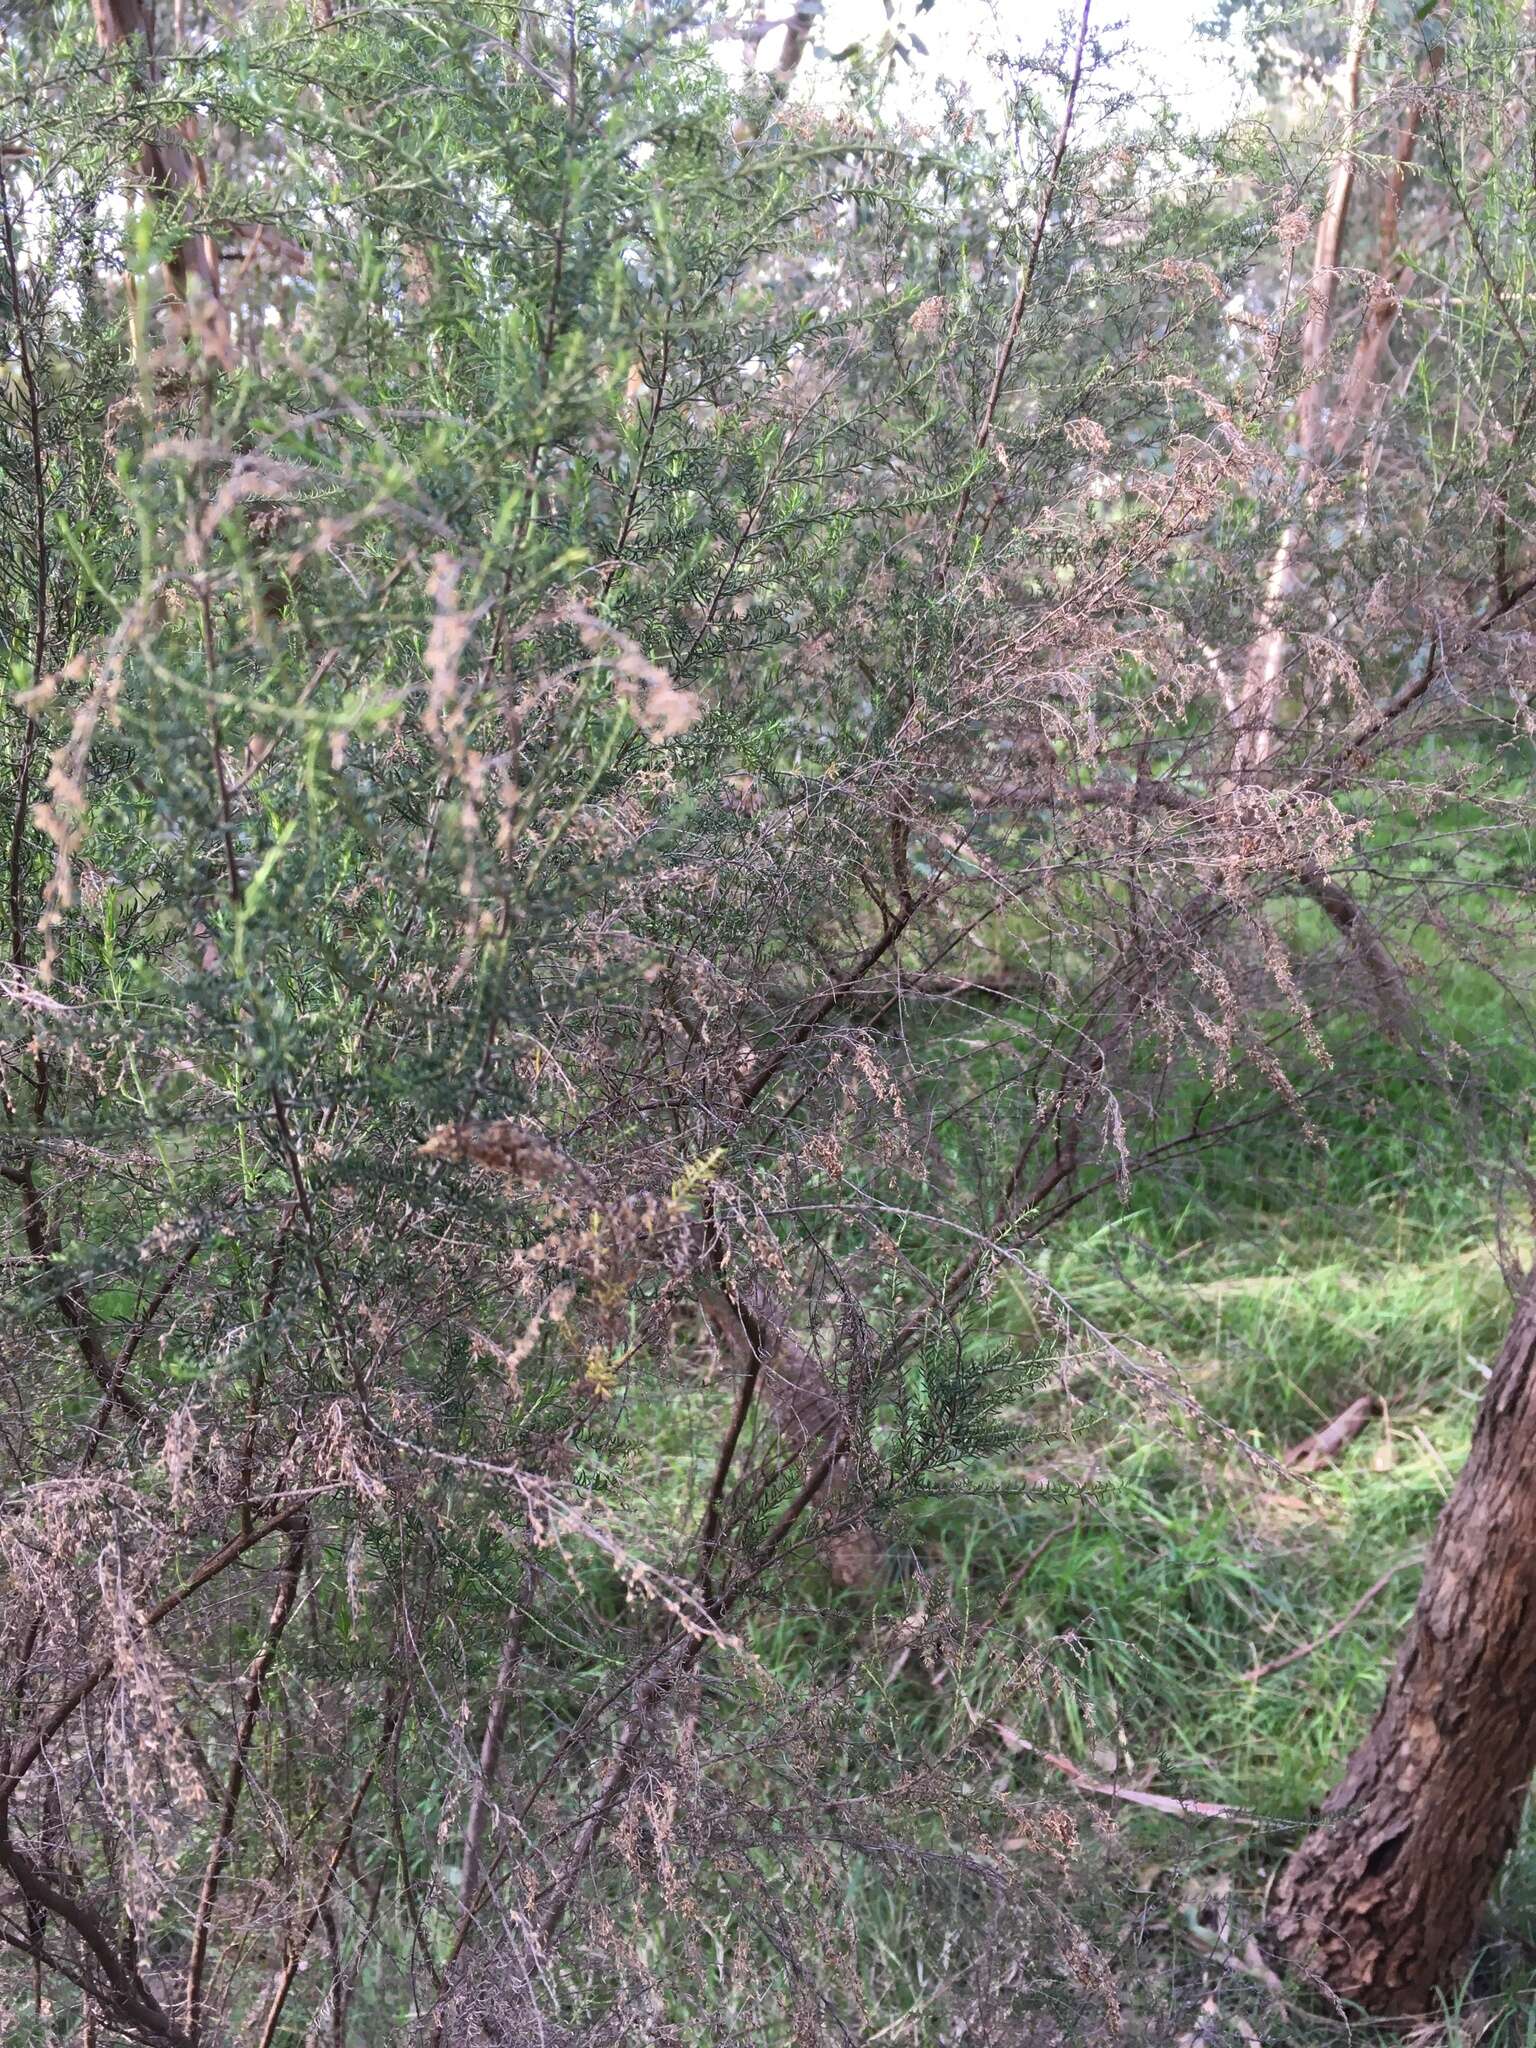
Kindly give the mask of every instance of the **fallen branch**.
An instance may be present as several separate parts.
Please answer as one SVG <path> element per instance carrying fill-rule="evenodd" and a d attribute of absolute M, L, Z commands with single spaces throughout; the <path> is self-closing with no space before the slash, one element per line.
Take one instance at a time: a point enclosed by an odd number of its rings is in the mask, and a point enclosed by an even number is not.
<path fill-rule="evenodd" d="M 1068 1758 L 1037 1746 L 1000 1721 L 992 1720 L 983 1723 L 1010 1753 L 1026 1753 L 1040 1759 L 1068 1778 L 1078 1791 L 1096 1797 L 1108 1798 L 1187 1820 L 1217 1819 L 1248 1826 L 1268 1825 L 1264 1818 L 1221 1803 L 1190 1800 L 1093 1779 Z"/>
<path fill-rule="evenodd" d="M 1364 1430 L 1378 1404 L 1375 1395 L 1365 1395 L 1358 1398 L 1323 1428 L 1300 1441 L 1284 1453 L 1282 1462 L 1288 1469 L 1301 1473 L 1309 1473 L 1330 1462 Z"/>
<path fill-rule="evenodd" d="M 1267 1663 L 1252 1668 L 1242 1674 L 1243 1682 L 1257 1682 L 1307 1657 L 1345 1632 L 1352 1623 L 1379 1595 L 1396 1575 L 1404 1570 L 1422 1563 L 1422 1553 L 1416 1553 L 1410 1557 L 1401 1559 L 1380 1576 L 1354 1604 L 1343 1617 L 1317 1638 Z"/>

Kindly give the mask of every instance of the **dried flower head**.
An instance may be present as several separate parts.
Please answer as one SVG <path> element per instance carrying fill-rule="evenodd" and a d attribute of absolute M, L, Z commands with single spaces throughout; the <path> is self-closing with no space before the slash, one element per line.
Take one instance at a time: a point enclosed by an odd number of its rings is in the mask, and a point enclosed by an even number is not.
<path fill-rule="evenodd" d="M 930 339 L 942 333 L 946 322 L 947 302 L 942 295 L 930 295 L 922 300 L 909 317 L 908 328 L 913 335 L 925 339 Z"/>
<path fill-rule="evenodd" d="M 1302 210 L 1292 209 L 1281 215 L 1275 223 L 1275 237 L 1282 248 L 1290 252 L 1305 241 L 1311 232 L 1311 223 L 1308 215 Z"/>
<path fill-rule="evenodd" d="M 1107 433 L 1099 422 L 1085 417 L 1080 417 L 1067 422 L 1063 430 L 1066 439 L 1074 450 L 1100 458 L 1110 454 L 1111 444 Z"/>

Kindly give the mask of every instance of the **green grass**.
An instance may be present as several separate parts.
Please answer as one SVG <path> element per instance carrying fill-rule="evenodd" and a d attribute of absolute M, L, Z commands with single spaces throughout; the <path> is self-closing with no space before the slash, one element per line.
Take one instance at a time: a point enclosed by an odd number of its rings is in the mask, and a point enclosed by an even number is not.
<path fill-rule="evenodd" d="M 1230 1149 L 1216 1148 L 1124 1207 L 1107 1200 L 1033 1257 L 1085 1332 L 1019 1411 L 1024 1447 L 996 1470 L 997 1491 L 930 1500 L 891 1528 L 890 1570 L 880 1587 L 835 1594 L 809 1565 L 802 1595 L 753 1630 L 750 1646 L 786 1691 L 840 1688 L 850 1784 L 860 1777 L 860 1728 L 913 1762 L 971 1747 L 969 1794 L 1020 1817 L 1012 1854 L 1106 1958 L 1125 2012 L 1126 2038 L 1151 2044 L 1263 2041 L 1270 2048 L 1392 2038 L 1275 1996 L 1244 1964 L 1274 1873 L 1368 1725 L 1417 1592 L 1419 1558 L 1468 1447 L 1482 1391 L 1510 1312 L 1501 1258 L 1527 1249 L 1499 1240 L 1501 1186 L 1486 1165 L 1509 1151 L 1502 1119 L 1536 1087 L 1536 1057 L 1495 1030 L 1483 986 L 1467 978 L 1459 1037 L 1484 1049 L 1478 1064 L 1377 1047 L 1368 1091 L 1340 1085 L 1325 1152 L 1279 1120 Z M 846 1916 L 868 1992 L 872 2040 L 946 2042 L 924 1907 L 855 1864 L 848 1872 Z M 1536 1828 L 1531 1828 L 1502 1880 L 1484 1956 L 1426 2042 L 1536 2048 Z M 993 1718 L 1099 1779 L 1233 1808 L 1257 1822 L 1176 1820 L 1082 1793 L 1056 1768 L 985 1733 Z M 1283 1452 L 1365 1393 L 1378 1412 L 1338 1460 L 1308 1479 L 1283 1468 Z M 1036 1347 L 1042 1325 L 1023 1279 L 998 1289 L 991 1331 Z M 1192 1394 L 1198 1418 L 1169 1407 L 1086 1333 L 1106 1331 L 1122 1355 Z M 1053 1807 L 1071 1813 L 1080 1842 L 1056 1861 L 1029 1830 Z M 1065 1990 L 1061 2016 L 1042 2015 L 1038 2048 L 1086 2039 Z M 930 1630 L 918 1654 L 891 1655 L 892 1629 L 920 1614 Z M 1326 1637 L 1383 1572 L 1404 1566 L 1341 1633 Z M 1250 1673 L 1304 1647 L 1308 1654 L 1265 1677 Z M 934 1844 L 965 1821 L 934 1816 Z"/>
<path fill-rule="evenodd" d="M 1108 1800 L 1077 1800 L 1063 1777 L 1027 1758 L 1011 1763 L 1021 1791 L 1066 1797 L 1102 1861 L 1086 1916 L 1125 1985 L 1132 2037 L 1177 2040 L 1193 2028 L 1208 1997 L 1210 2039 L 1299 2043 L 1343 2037 L 1339 2023 L 1275 2009 L 1264 1987 L 1193 1951 L 1188 1920 L 1229 1917 L 1238 1931 L 1257 1925 L 1268 1880 L 1367 1726 L 1418 1587 L 1418 1569 L 1406 1567 L 1335 1640 L 1319 1641 L 1388 1566 L 1421 1551 L 1466 1452 L 1482 1388 L 1509 1314 L 1489 1188 L 1475 1166 L 1468 1123 L 1431 1106 L 1412 1072 L 1381 1090 L 1326 1156 L 1285 1138 L 1256 1172 L 1253 1156 L 1212 1157 L 1135 1209 L 1090 1218 L 1049 1257 L 1051 1286 L 1130 1356 L 1183 1383 L 1209 1418 L 1273 1458 L 1365 1393 L 1384 1408 L 1333 1465 L 1308 1480 L 1245 1458 L 1219 1430 L 1178 1421 L 1086 1341 L 1047 1419 L 1057 1441 L 1036 1472 L 1081 1488 L 1076 1506 L 1014 1499 L 982 1535 L 953 1507 L 928 1517 L 922 1539 L 960 1568 L 973 1612 L 1000 1601 L 998 1638 L 1050 1646 L 1071 1664 L 1071 1686 L 1038 1701 L 1022 1732 L 1099 1777 L 1239 1808 L 1274 1824 L 1250 1828 L 1174 1821 Z M 1495 1921 L 1498 1939 L 1445 2023 L 1445 2040 L 1536 2044 L 1536 1841 L 1528 1840 L 1505 1875 Z M 1311 1654 L 1262 1679 L 1247 1673 L 1314 1642 Z M 1042 1546 L 1021 1584 L 1008 1588 L 1010 1564 Z M 1032 1328 L 1032 1308 L 1020 1290 L 1018 1323 Z"/>

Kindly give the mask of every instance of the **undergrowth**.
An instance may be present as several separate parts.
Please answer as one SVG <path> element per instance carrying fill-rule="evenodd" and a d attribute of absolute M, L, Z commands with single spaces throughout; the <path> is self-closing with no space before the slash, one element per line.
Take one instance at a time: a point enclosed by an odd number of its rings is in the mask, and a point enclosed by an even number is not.
<path fill-rule="evenodd" d="M 752 1641 L 764 1667 L 808 1691 L 840 1673 L 846 1712 L 914 1770 L 963 1742 L 974 1746 L 977 1792 L 1019 1816 L 1005 1855 L 1044 1861 L 1071 1914 L 1110 1963 L 1127 2038 L 1159 2043 L 1298 2043 L 1379 2038 L 1369 2025 L 1280 1991 L 1254 1944 L 1272 1877 L 1367 1726 L 1418 1589 L 1418 1560 L 1467 1449 L 1481 1391 L 1509 1315 L 1508 1267 L 1526 1251 L 1507 1187 L 1483 1168 L 1536 1065 L 1509 1031 L 1490 1040 L 1483 991 L 1472 976 L 1450 990 L 1468 1041 L 1488 1048 L 1480 1070 L 1447 1087 L 1448 1043 L 1382 1046 L 1367 1092 L 1335 1075 L 1327 1148 L 1276 1120 L 1265 1147 L 1199 1154 L 1128 1207 L 1107 1200 L 1030 1261 L 1075 1312 L 1195 1396 L 1201 1415 L 1180 1429 L 1094 1346 L 1064 1346 L 1056 1371 L 1017 1413 L 1022 1449 L 996 1463 L 991 1491 L 940 1494 L 891 1525 L 878 1585 L 839 1592 L 810 1568 L 800 1599 Z M 1427 2042 L 1536 2043 L 1536 1841 L 1529 1838 L 1506 1872 L 1483 1952 Z M 847 1920 L 896 2014 L 869 2038 L 920 2043 L 939 1988 L 911 1958 L 932 1954 L 903 1920 L 911 1905 L 857 1867 L 848 1874 Z M 1371 1420 L 1339 1455 L 1309 1475 L 1288 1468 L 1284 1454 L 1363 1395 L 1373 1399 Z M 1031 1348 L 1043 1333 L 1023 1282 L 995 1298 L 993 1324 Z M 1081 1779 L 1231 1811 L 1175 1818 L 1081 1786 Z M 1038 2043 L 1081 2040 L 1081 2022 L 1043 2010 Z M 851 1787 L 863 1768 L 855 1736 L 846 1762 Z"/>
<path fill-rule="evenodd" d="M 1037 1259 L 1062 1297 L 1135 1356 L 1155 1358 L 1196 1396 L 1205 1415 L 1264 1454 L 1259 1463 L 1203 1424 L 1170 1435 L 1169 1418 L 1087 1352 L 1065 1370 L 1047 1410 L 1054 1442 L 986 1515 L 941 1505 L 923 1519 L 916 1545 L 946 1557 L 993 1644 L 1030 1643 L 1070 1662 L 1071 1680 L 1040 1701 L 1025 1736 L 1097 1781 L 1235 1809 L 1243 1820 L 1172 1819 L 1123 1800 L 1084 1794 L 1055 1766 L 1016 1756 L 1004 1764 L 1022 1792 L 1053 1792 L 1073 1811 L 1088 1853 L 1076 1904 L 1115 1963 L 1131 2033 L 1154 2041 L 1299 2043 L 1361 2036 L 1360 2022 L 1306 2010 L 1264 1982 L 1247 1947 L 1279 1863 L 1367 1727 L 1418 1588 L 1417 1562 L 1469 1444 L 1479 1398 L 1509 1316 L 1508 1266 L 1528 1254 L 1511 1191 L 1483 1168 L 1536 1074 L 1529 1048 L 1490 1012 L 1487 987 L 1470 974 L 1448 990 L 1457 1035 L 1484 1049 L 1477 1067 L 1453 1045 L 1384 1046 L 1365 1090 L 1338 1076 L 1326 1149 L 1277 1123 L 1263 1145 L 1203 1154 L 1129 1208 L 1106 1204 Z M 1536 2042 L 1536 1844 L 1529 1829 L 1489 1919 L 1488 1944 L 1444 2019 L 1446 2041 Z M 1364 1395 L 1375 1401 L 1370 1423 L 1333 1461 L 1306 1477 L 1284 1466 L 1285 1452 Z M 1348 1624 L 1329 1634 L 1393 1567 L 1399 1568 Z M 1020 1329 L 1034 1329 L 1022 1289 L 1014 1302 Z"/>

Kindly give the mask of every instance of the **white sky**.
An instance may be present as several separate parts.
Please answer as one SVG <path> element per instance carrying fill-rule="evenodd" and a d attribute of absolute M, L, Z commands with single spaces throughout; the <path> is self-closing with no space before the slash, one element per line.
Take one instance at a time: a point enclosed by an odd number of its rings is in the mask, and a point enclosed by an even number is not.
<path fill-rule="evenodd" d="M 966 82 L 979 100 L 991 100 L 994 90 L 983 62 L 987 51 L 1003 45 L 1038 51 L 1058 30 L 1061 0 L 936 0 L 926 13 L 916 13 L 916 0 L 892 0 L 889 16 L 883 0 L 823 0 L 825 10 L 816 40 L 831 52 L 856 42 L 876 45 L 889 29 L 915 32 L 928 49 L 909 66 L 898 65 L 892 86 L 901 99 L 918 115 L 936 77 L 943 74 Z M 1210 0 L 1096 0 L 1091 20 L 1109 48 L 1131 48 L 1139 54 L 1116 67 L 1116 82 L 1159 89 L 1197 126 L 1216 126 L 1229 118 L 1245 101 L 1231 57 L 1220 44 L 1196 36 L 1192 25 L 1212 12 Z M 828 104 L 837 98 L 839 67 L 806 53 L 799 89 Z M 776 33 L 763 44 L 758 63 L 771 66 L 781 41 Z"/>

